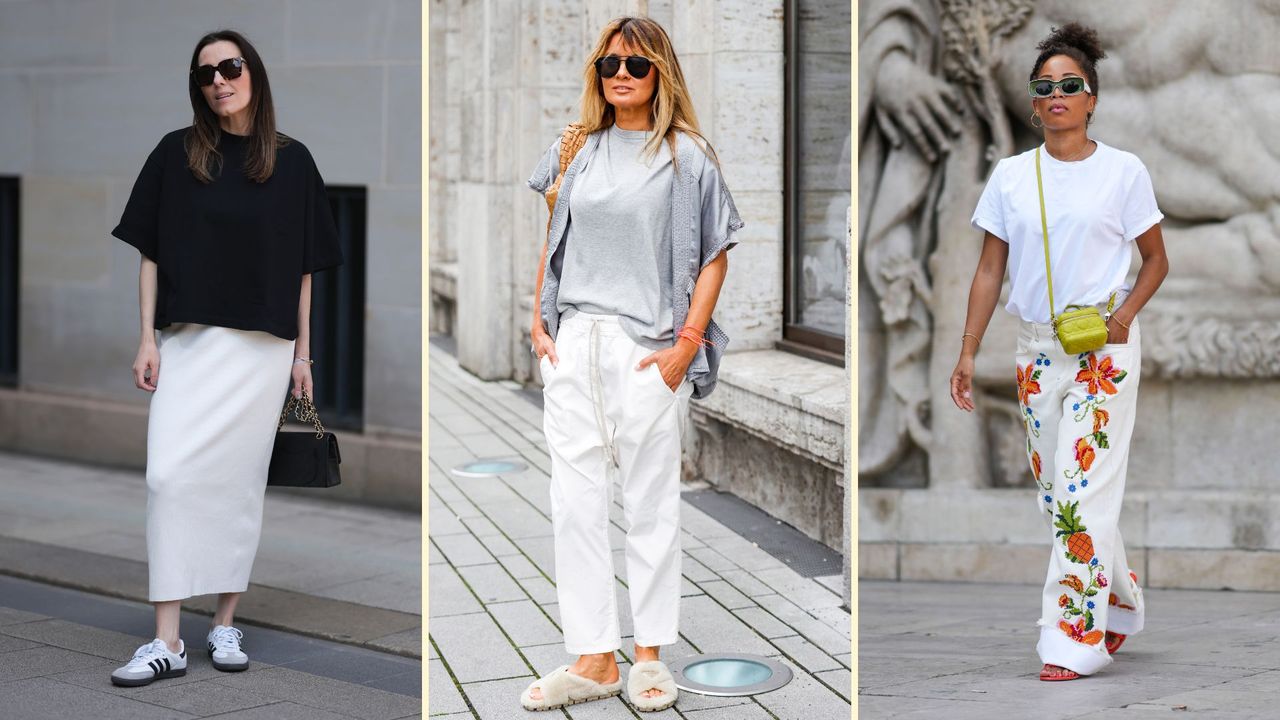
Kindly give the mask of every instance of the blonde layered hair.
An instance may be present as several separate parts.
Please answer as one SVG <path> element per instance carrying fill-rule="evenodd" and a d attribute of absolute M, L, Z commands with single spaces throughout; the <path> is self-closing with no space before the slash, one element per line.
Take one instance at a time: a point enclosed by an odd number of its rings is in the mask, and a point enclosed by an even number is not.
<path fill-rule="evenodd" d="M 670 147 L 674 166 L 676 162 L 676 132 L 681 131 L 691 136 L 709 157 L 715 160 L 715 153 L 700 132 L 693 104 L 677 57 L 669 37 L 660 24 L 648 18 L 627 16 L 612 20 L 605 26 L 585 65 L 580 123 L 588 133 L 607 128 L 615 124 L 615 111 L 605 98 L 602 81 L 595 68 L 596 60 L 608 55 L 608 46 L 619 33 L 631 50 L 649 59 L 658 74 L 654 94 L 650 102 L 653 136 L 644 149 L 651 157 L 657 153 L 660 144 L 664 139 Z"/>

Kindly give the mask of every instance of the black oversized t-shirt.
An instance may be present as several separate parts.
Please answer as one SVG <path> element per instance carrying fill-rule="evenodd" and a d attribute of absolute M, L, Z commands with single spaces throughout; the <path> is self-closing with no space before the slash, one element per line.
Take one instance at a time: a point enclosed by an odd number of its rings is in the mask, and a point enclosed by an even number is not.
<path fill-rule="evenodd" d="M 263 184 L 246 177 L 244 165 L 249 145 L 247 138 L 223 132 L 217 146 L 222 156 L 221 172 L 215 162 L 212 183 L 201 183 L 188 167 L 184 140 L 189 127 L 166 134 L 147 159 L 136 182 L 120 222 L 111 234 L 134 246 L 159 266 L 155 328 L 186 322 L 266 332 L 287 340 L 296 339 L 298 306 L 302 275 L 342 264 L 342 256 L 323 181 L 306 146 L 294 139 L 278 149 L 274 174 Z"/>

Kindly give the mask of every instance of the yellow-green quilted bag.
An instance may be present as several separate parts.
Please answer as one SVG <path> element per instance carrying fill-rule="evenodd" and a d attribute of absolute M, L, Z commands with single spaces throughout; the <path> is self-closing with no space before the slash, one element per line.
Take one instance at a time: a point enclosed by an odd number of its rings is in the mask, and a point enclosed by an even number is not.
<path fill-rule="evenodd" d="M 1108 337 L 1108 332 L 1105 320 L 1096 306 L 1068 305 L 1061 314 L 1055 314 L 1054 308 L 1046 216 L 1040 162 L 1040 150 L 1037 146 L 1035 159 L 1042 226 L 1047 281 L 1052 323 L 1063 350 L 1068 354 L 1078 354 L 1096 351 L 1105 345 Z M 1108 304 L 1108 313 L 1113 309 L 1115 298 L 1114 292 Z"/>

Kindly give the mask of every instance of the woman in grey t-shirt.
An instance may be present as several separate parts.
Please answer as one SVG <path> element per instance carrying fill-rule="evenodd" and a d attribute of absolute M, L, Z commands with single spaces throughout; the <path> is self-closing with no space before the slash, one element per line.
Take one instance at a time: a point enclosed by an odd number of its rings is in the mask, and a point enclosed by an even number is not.
<path fill-rule="evenodd" d="M 581 120 L 553 143 L 528 182 L 554 205 L 537 274 L 538 306 L 532 319 L 531 338 L 544 381 L 544 425 L 552 462 L 551 499 L 555 540 L 557 592 L 566 650 L 580 658 L 534 681 L 521 697 L 525 709 L 546 709 L 620 694 L 623 685 L 614 654 L 621 643 L 609 529 L 610 486 L 619 480 L 627 526 L 625 557 L 635 645 L 627 686 L 629 700 L 638 710 L 661 710 L 675 704 L 677 691 L 670 672 L 659 659 L 659 647 L 677 642 L 681 580 L 679 534 L 681 439 L 689 399 L 710 394 L 727 337 L 710 318 L 727 271 L 727 253 L 741 224 L 711 148 L 701 136 L 679 63 L 666 32 L 651 19 L 626 17 L 612 21 L 604 29 L 586 67 Z"/>

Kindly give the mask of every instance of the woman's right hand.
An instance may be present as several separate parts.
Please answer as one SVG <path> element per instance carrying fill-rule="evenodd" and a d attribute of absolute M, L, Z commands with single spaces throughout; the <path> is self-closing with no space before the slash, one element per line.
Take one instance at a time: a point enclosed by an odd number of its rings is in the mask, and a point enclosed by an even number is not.
<path fill-rule="evenodd" d="M 972 398 L 972 384 L 975 363 L 973 354 L 962 353 L 952 374 L 950 380 L 951 398 L 957 407 L 967 412 L 972 412 L 975 408 Z"/>
<path fill-rule="evenodd" d="M 160 357 L 155 341 L 149 343 L 144 341 L 140 346 L 132 368 L 136 387 L 148 392 L 154 392 L 157 387 L 160 368 Z"/>
<path fill-rule="evenodd" d="M 556 353 L 555 345 L 554 341 L 548 333 L 539 326 L 531 331 L 531 337 L 534 350 L 536 356 L 539 360 L 544 356 L 548 357 L 553 367 L 558 366 L 558 357 Z"/>

